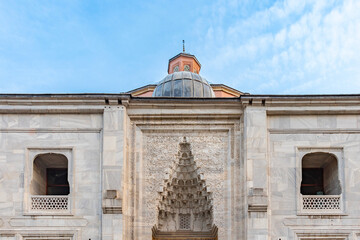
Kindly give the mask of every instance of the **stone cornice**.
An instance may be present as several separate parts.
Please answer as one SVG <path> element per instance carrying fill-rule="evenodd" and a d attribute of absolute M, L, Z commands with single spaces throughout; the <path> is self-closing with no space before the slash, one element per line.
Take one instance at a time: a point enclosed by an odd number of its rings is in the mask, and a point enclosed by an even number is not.
<path fill-rule="evenodd" d="M 211 98 L 188 98 L 180 97 L 182 98 L 170 97 L 132 97 L 131 100 L 132 103 L 166 103 L 164 104 L 173 103 L 182 103 L 186 104 L 193 103 L 202 103 L 200 104 L 207 103 L 211 104 L 216 103 L 239 103 L 241 99 L 237 98 L 215 98 L 217 97 Z"/>
<path fill-rule="evenodd" d="M 323 105 L 332 106 L 340 105 L 342 106 L 347 105 L 351 105 L 360 104 L 360 94 L 349 94 L 347 95 L 244 95 L 240 96 L 241 101 L 243 105 L 248 106 L 246 105 L 265 106 L 325 106 Z"/>
<path fill-rule="evenodd" d="M 356 114 L 356 115 L 360 114 L 360 103 L 355 103 L 357 104 L 341 105 L 342 104 L 334 105 L 325 105 L 321 106 L 317 105 L 313 106 L 295 106 L 291 107 L 287 106 L 279 107 L 281 106 L 273 107 L 266 107 L 267 115 L 335 115 L 333 114 L 342 115 L 352 115 Z"/>
<path fill-rule="evenodd" d="M 121 104 L 121 101 L 130 99 L 130 94 L 0 94 L 0 106 L 3 105 L 108 105 L 112 103 Z"/>
<path fill-rule="evenodd" d="M 119 94 L 0 94 L 0 112 L 7 111 L 16 111 L 17 106 L 29 107 L 36 112 L 35 106 L 46 106 L 48 112 L 56 111 L 56 105 L 60 109 L 69 107 L 69 111 L 73 107 L 75 112 L 80 112 L 89 107 L 93 110 L 97 105 L 99 109 L 107 105 L 122 105 L 128 108 L 148 108 L 165 109 L 169 108 L 184 109 L 194 108 L 230 109 L 241 108 L 249 106 L 258 107 L 267 107 L 269 112 L 274 114 L 283 113 L 285 107 L 290 115 L 293 110 L 299 111 L 293 107 L 303 107 L 314 108 L 313 113 L 317 113 L 315 107 L 327 107 L 331 108 L 345 106 L 351 106 L 355 107 L 360 105 L 360 94 L 336 95 L 243 95 L 237 98 L 171 98 L 163 97 L 159 98 L 151 97 L 133 97 L 128 93 L 121 93 Z M 357 108 L 354 113 L 359 113 Z M 83 108 L 78 106 L 84 106 Z"/>
<path fill-rule="evenodd" d="M 13 104 L 9 105 L 1 105 L 0 103 L 0 114 L 102 114 L 104 110 L 104 106 L 67 106 L 55 104 L 52 105 L 50 104 L 46 106 L 32 105 L 20 105 L 22 104 L 17 105 Z"/>

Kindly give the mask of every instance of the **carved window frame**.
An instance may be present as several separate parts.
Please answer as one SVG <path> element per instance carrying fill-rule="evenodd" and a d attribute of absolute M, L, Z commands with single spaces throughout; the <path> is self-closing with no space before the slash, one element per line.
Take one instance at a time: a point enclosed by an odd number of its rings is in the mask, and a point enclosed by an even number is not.
<path fill-rule="evenodd" d="M 296 147 L 296 181 L 297 203 L 297 215 L 347 215 L 345 209 L 345 195 L 346 195 L 345 191 L 346 187 L 345 185 L 345 181 L 344 168 L 345 170 L 344 161 L 344 155 L 342 147 Z M 317 211 L 308 211 L 302 209 L 302 202 L 303 196 L 300 191 L 301 184 L 302 178 L 302 162 L 304 156 L 310 153 L 315 153 L 320 152 L 327 153 L 331 154 L 335 156 L 338 162 L 338 174 L 340 183 L 342 190 L 340 197 L 340 210 L 323 210 L 321 209 Z"/>
<path fill-rule="evenodd" d="M 73 161 L 73 147 L 45 148 L 39 148 L 33 147 L 26 149 L 26 157 L 24 173 L 24 185 L 23 208 L 23 215 L 73 215 L 74 191 Z M 33 177 L 34 165 L 34 159 L 41 154 L 47 154 L 49 153 L 60 154 L 65 156 L 68 161 L 68 179 L 70 191 L 69 195 L 63 195 L 68 197 L 68 209 L 63 211 L 38 210 L 31 209 L 31 194 L 30 190 L 31 182 Z"/>
<path fill-rule="evenodd" d="M 22 234 L 21 236 L 21 240 L 74 240 L 76 239 L 75 234 L 71 233 L 50 234 L 45 233 L 32 233 L 28 234 Z"/>
<path fill-rule="evenodd" d="M 331 230 L 323 231 L 317 231 L 319 232 L 313 231 L 301 231 L 295 230 L 296 240 L 334 240 L 332 239 L 340 240 L 349 240 L 350 238 L 351 233 L 349 232 L 335 232 Z"/>

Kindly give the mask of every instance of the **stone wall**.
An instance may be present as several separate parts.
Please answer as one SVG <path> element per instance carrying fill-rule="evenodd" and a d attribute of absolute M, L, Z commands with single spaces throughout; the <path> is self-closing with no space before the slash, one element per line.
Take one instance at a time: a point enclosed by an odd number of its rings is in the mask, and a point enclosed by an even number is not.
<path fill-rule="evenodd" d="M 335 159 L 334 160 L 328 163 L 324 168 L 324 179 L 326 179 L 326 181 L 324 183 L 324 192 L 328 195 L 334 195 L 341 194 L 341 184 L 339 180 L 339 173 L 338 175 L 339 170 L 337 161 L 339 160 Z"/>
<path fill-rule="evenodd" d="M 30 194 L 35 195 L 45 195 L 46 193 L 46 168 L 40 165 L 44 165 L 41 162 L 37 161 L 36 162 L 34 158 L 33 163 L 33 170 L 32 179 L 30 185 Z"/>
<path fill-rule="evenodd" d="M 42 239 L 55 236 L 60 239 L 101 239 L 99 234 L 101 205 L 100 182 L 100 153 L 101 139 L 100 131 L 102 127 L 102 116 L 98 114 L 24 114 L 0 114 L 0 220 L 0 238 L 19 239 L 33 239 L 37 236 Z M 34 158 L 37 153 L 46 153 L 49 152 L 64 153 L 70 161 L 69 175 L 71 192 L 71 209 L 69 214 L 55 214 L 49 217 L 46 212 L 33 214 L 30 210 L 30 206 L 27 204 L 31 195 L 30 186 Z"/>
<path fill-rule="evenodd" d="M 159 199 L 158 193 L 164 181 L 168 176 L 172 162 L 176 160 L 175 155 L 178 151 L 178 146 L 184 136 L 191 145 L 195 161 L 208 187 L 208 191 L 213 193 L 214 223 L 219 229 L 219 239 L 240 239 L 245 222 L 241 218 L 241 189 L 240 162 L 240 115 L 233 119 L 213 119 L 205 118 L 201 120 L 187 116 L 182 116 L 181 111 L 177 119 L 169 118 L 144 120 L 149 117 L 143 110 L 144 115 L 141 119 L 132 119 L 133 131 L 131 135 L 130 157 L 129 161 L 135 164 L 129 169 L 133 175 L 133 190 L 129 188 L 123 190 L 129 192 L 133 191 L 134 207 L 133 212 L 134 220 L 132 224 L 126 239 L 151 239 L 151 228 L 157 223 L 157 206 Z M 133 112 L 130 111 L 130 120 Z"/>
<path fill-rule="evenodd" d="M 63 105 L 45 103 L 41 106 L 28 106 L 24 103 L 14 106 L 0 105 L 0 239 L 66 239 L 101 240 L 124 239 L 128 240 L 151 239 L 151 229 L 157 222 L 157 197 L 178 148 L 178 144 L 185 135 L 191 144 L 196 163 L 214 198 L 214 222 L 219 228 L 219 239 L 297 240 L 302 239 L 360 239 L 360 214 L 359 203 L 360 181 L 360 108 L 356 99 L 341 104 L 339 99 L 326 101 L 322 98 L 315 103 L 306 97 L 292 102 L 287 98 L 283 102 L 253 99 L 246 101 L 245 95 L 241 101 L 226 102 L 196 101 L 191 102 L 175 101 L 170 103 L 135 99 L 133 103 L 111 99 L 104 103 L 84 106 L 72 105 L 66 100 Z M 35 213 L 31 211 L 29 201 L 31 194 L 30 187 L 32 178 L 40 184 L 44 180 L 33 175 L 33 162 L 36 155 L 50 152 L 64 155 L 69 160 L 70 208 L 66 213 Z M 334 155 L 339 162 L 327 169 L 338 169 L 337 174 L 330 175 L 332 179 L 339 179 L 341 187 L 340 206 L 337 211 L 304 211 L 300 192 L 301 174 L 301 160 L 307 153 L 322 152 Z"/>
<path fill-rule="evenodd" d="M 269 238 L 284 240 L 310 238 L 332 239 L 336 237 L 340 239 L 359 239 L 355 236 L 360 232 L 359 222 L 360 218 L 360 212 L 358 206 L 358 194 L 360 190 L 359 182 L 357 177 L 360 170 L 358 162 L 360 150 L 360 117 L 355 115 L 283 115 L 269 117 L 269 165 L 271 224 L 269 230 Z M 338 213 L 331 213 L 331 209 L 320 214 L 308 214 L 300 211 L 301 199 L 300 189 L 301 173 L 301 160 L 304 155 L 313 152 L 321 152 L 333 154 L 338 159 L 338 176 L 332 176 L 340 180 L 342 191 L 341 198 L 343 209 Z"/>

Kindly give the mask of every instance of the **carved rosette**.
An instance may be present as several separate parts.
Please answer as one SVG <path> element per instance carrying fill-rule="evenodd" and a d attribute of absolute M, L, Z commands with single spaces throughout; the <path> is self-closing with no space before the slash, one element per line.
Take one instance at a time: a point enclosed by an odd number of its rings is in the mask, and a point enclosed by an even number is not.
<path fill-rule="evenodd" d="M 207 189 L 206 182 L 200 173 L 191 151 L 191 146 L 184 136 L 184 140 L 179 145 L 179 150 L 170 170 L 169 178 L 164 180 L 163 191 L 159 192 L 158 217 L 158 224 L 157 229 L 162 232 L 192 231 L 197 232 L 209 232 L 213 230 L 213 218 L 212 195 Z"/>

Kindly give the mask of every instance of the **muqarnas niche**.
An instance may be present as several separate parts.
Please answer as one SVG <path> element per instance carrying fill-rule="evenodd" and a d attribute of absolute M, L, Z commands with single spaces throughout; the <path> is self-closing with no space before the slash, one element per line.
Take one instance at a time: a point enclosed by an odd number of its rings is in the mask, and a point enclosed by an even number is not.
<path fill-rule="evenodd" d="M 213 215 L 212 194 L 207 189 L 206 182 L 200 173 L 191 151 L 191 146 L 184 136 L 183 141 L 179 143 L 179 149 L 176 158 L 170 170 L 169 178 L 164 180 L 163 192 L 159 192 L 158 215 L 158 224 L 153 227 L 153 240 L 167 239 L 183 237 L 187 239 L 199 239 L 199 237 L 206 239 L 217 239 L 217 228 L 213 223 Z"/>

